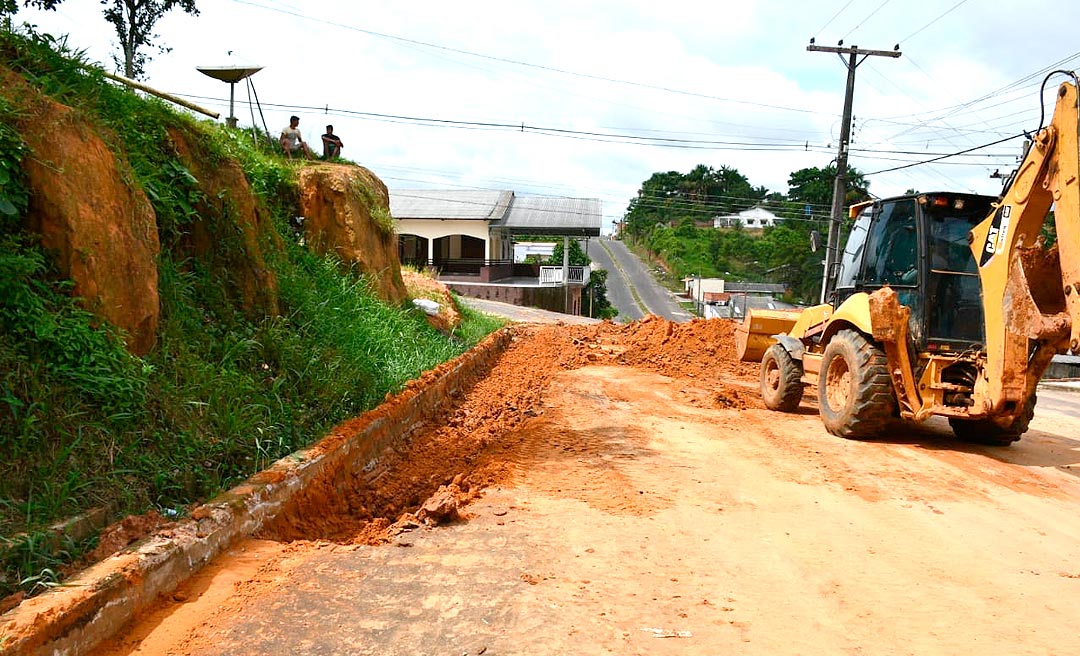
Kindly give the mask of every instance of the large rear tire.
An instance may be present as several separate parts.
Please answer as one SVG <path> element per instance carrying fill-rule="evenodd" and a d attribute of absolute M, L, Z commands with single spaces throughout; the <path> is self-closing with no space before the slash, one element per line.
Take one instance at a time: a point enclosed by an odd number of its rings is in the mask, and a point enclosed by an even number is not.
<path fill-rule="evenodd" d="M 994 446 L 1008 446 L 1019 439 L 1028 430 L 1029 424 L 1033 416 L 1036 403 L 1036 395 L 1032 394 L 1021 413 L 1007 426 L 1002 426 L 989 419 L 966 420 L 957 418 L 949 418 L 949 423 L 957 438 L 966 442 Z"/>
<path fill-rule="evenodd" d="M 774 344 L 766 351 L 762 360 L 760 374 L 760 389 L 762 398 L 767 408 L 784 412 L 792 412 L 798 407 L 803 395 L 803 386 L 801 382 L 803 371 L 802 363 L 795 360 L 781 344 Z"/>
<path fill-rule="evenodd" d="M 896 412 L 896 401 L 886 357 L 882 350 L 855 330 L 843 329 L 831 338 L 825 350 L 820 370 L 818 390 L 820 415 L 827 430 L 837 436 L 854 439 L 861 439 L 876 436 L 889 425 Z"/>

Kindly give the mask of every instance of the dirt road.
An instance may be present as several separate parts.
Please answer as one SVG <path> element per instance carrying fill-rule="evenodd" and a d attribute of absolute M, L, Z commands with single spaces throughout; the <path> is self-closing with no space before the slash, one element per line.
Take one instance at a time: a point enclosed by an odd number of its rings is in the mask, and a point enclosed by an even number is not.
<path fill-rule="evenodd" d="M 356 498 L 312 505 L 275 535 L 237 545 L 100 654 L 1075 654 L 1080 616 L 1079 421 L 1059 414 L 1037 414 L 1031 433 L 1012 448 L 975 447 L 955 442 L 944 424 L 899 432 L 876 442 L 843 441 L 825 433 L 810 403 L 793 416 L 769 412 L 757 404 L 752 369 L 733 362 L 728 332 L 716 333 L 717 322 L 681 324 L 652 320 L 629 327 L 582 326 L 529 329 L 454 414 L 418 438 L 380 490 L 358 490 Z M 454 480 L 442 495 L 462 502 L 460 521 L 425 528 L 412 516 L 433 487 Z"/>

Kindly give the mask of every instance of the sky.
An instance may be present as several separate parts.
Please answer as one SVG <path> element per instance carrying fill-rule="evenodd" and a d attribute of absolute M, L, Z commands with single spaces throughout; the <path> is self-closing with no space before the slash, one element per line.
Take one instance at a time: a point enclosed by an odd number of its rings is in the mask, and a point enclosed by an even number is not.
<path fill-rule="evenodd" d="M 1040 127 L 1040 90 L 1049 71 L 1080 67 L 1080 43 L 1073 34 L 1080 21 L 1080 2 L 1029 0 L 1021 11 L 1016 0 L 665 0 L 571 0 L 359 2 L 340 0 L 198 0 L 199 17 L 173 11 L 154 30 L 171 52 L 153 55 L 142 82 L 228 116 L 229 85 L 198 73 L 196 66 L 263 66 L 250 80 L 263 114 L 250 102 L 247 84 L 236 84 L 235 114 L 241 127 L 265 124 L 275 136 L 296 113 L 305 139 L 315 148 L 328 123 L 344 141 L 343 156 L 374 171 L 391 189 L 509 189 L 519 194 L 601 199 L 606 233 L 654 172 L 688 172 L 698 164 L 737 169 L 754 186 L 785 194 L 792 171 L 829 165 L 836 158 L 847 73 L 846 56 L 806 50 L 811 37 L 820 45 L 891 51 L 899 44 L 900 58 L 867 56 L 856 69 L 850 165 L 865 174 L 876 197 L 937 190 L 998 194 L 1002 183 L 990 174 L 1015 168 L 1025 133 Z M 65 0 L 56 11 L 21 10 L 14 19 L 59 37 L 113 73 L 117 39 L 95 0 Z M 1048 121 L 1055 88 L 1066 78 L 1054 75 L 1046 85 Z M 971 149 L 971 153 L 924 162 Z"/>

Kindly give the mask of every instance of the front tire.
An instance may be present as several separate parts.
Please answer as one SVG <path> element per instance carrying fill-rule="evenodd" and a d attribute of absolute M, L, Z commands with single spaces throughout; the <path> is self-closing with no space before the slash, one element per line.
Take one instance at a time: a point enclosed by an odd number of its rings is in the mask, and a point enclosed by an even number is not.
<path fill-rule="evenodd" d="M 861 439 L 875 436 L 883 431 L 891 421 L 896 412 L 896 401 L 886 357 L 882 350 L 855 330 L 845 329 L 833 336 L 825 350 L 820 370 L 818 390 L 820 415 L 827 430 L 834 435 L 852 439 Z"/>
<path fill-rule="evenodd" d="M 803 395 L 803 386 L 801 382 L 803 371 L 802 363 L 795 360 L 781 344 L 774 344 L 766 351 L 761 363 L 760 378 L 760 392 L 765 405 L 768 409 L 791 413 L 798 407 Z"/>
<path fill-rule="evenodd" d="M 950 417 L 948 421 L 957 438 L 966 442 L 992 446 L 1008 446 L 1019 439 L 1028 430 L 1029 424 L 1033 416 L 1036 403 L 1036 395 L 1032 394 L 1021 413 L 1007 426 L 1002 426 L 990 419 L 967 420 Z"/>

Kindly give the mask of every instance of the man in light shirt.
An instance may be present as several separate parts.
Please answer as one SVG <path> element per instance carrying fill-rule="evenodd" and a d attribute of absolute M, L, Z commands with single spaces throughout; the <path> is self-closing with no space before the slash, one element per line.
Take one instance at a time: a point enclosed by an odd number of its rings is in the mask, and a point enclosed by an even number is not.
<path fill-rule="evenodd" d="M 308 146 L 304 141 L 298 126 L 300 118 L 296 116 L 291 116 L 289 126 L 282 130 L 279 140 L 281 146 L 286 155 L 291 158 L 299 155 L 302 151 L 307 158 L 311 158 L 312 154 Z"/>

